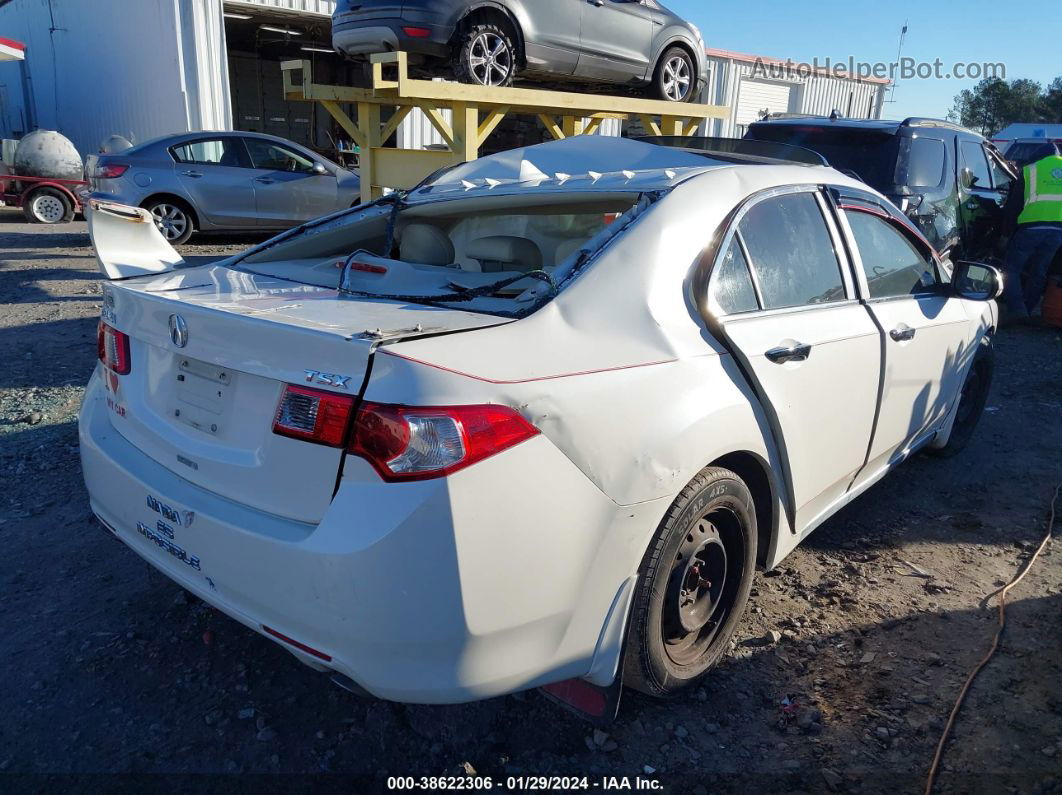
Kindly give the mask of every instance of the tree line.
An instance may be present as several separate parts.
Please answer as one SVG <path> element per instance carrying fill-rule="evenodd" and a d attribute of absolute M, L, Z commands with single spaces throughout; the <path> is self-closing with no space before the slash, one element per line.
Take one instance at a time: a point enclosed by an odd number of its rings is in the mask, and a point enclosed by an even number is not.
<path fill-rule="evenodd" d="M 1036 81 L 1025 79 L 1017 79 L 1009 82 L 997 77 L 983 79 L 972 89 L 963 90 L 955 98 L 955 104 L 948 115 L 948 119 L 976 131 L 989 138 L 1011 123 L 1062 123 L 1062 77 L 1056 77 L 1046 88 Z"/>

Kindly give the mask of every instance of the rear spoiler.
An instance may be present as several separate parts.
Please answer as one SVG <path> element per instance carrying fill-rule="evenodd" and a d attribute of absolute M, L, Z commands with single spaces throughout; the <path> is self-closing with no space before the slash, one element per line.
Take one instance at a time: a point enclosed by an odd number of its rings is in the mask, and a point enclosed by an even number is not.
<path fill-rule="evenodd" d="M 150 213 L 142 208 L 90 198 L 84 207 L 89 232 L 101 274 L 110 281 L 166 272 L 183 265 L 184 261 L 158 230 Z"/>

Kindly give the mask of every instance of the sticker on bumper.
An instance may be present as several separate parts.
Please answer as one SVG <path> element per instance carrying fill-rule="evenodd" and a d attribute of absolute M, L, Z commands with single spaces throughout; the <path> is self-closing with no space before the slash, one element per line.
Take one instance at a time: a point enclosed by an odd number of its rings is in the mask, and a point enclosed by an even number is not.
<path fill-rule="evenodd" d="M 136 527 L 138 533 L 179 560 L 196 570 L 201 572 L 201 566 L 199 558 L 188 553 L 163 535 L 148 527 L 143 523 L 138 521 Z M 173 531 L 167 526 L 168 534 L 172 535 Z M 160 526 L 165 524 L 159 521 Z"/>

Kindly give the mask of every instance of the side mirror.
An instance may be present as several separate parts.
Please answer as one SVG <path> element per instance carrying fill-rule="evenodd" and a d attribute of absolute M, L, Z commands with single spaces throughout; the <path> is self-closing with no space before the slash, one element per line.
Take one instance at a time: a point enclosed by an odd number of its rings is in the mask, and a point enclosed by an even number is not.
<path fill-rule="evenodd" d="M 999 298 L 1003 291 L 1004 277 L 1000 270 L 992 266 L 974 262 L 961 261 L 955 264 L 952 282 L 953 291 L 956 296 L 969 300 L 987 301 Z"/>
<path fill-rule="evenodd" d="M 960 172 L 960 184 L 963 189 L 968 190 L 975 185 L 976 179 L 972 170 L 968 167 L 963 167 Z"/>
<path fill-rule="evenodd" d="M 323 164 L 319 162 L 315 162 L 312 168 L 312 172 L 317 175 L 327 175 L 330 173 L 327 169 Z"/>

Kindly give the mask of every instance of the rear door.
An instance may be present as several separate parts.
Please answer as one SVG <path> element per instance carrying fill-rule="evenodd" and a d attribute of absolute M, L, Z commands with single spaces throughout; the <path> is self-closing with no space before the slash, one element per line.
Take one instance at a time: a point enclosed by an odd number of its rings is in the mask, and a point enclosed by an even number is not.
<path fill-rule="evenodd" d="M 174 157 L 176 178 L 191 201 L 196 212 L 216 226 L 235 229 L 256 227 L 256 207 L 247 154 L 239 137 L 224 136 L 220 137 L 205 137 L 188 141 L 170 148 L 170 153 Z"/>
<path fill-rule="evenodd" d="M 526 7 L 526 17 L 519 20 L 523 26 L 526 40 L 524 46 L 528 70 L 556 75 L 570 75 L 576 70 L 580 49 L 580 32 L 583 8 L 588 0 L 537 0 Z"/>
<path fill-rule="evenodd" d="M 318 161 L 294 148 L 267 139 L 246 137 L 245 142 L 253 167 L 252 174 L 259 227 L 283 228 L 340 210 L 338 200 L 338 180 L 330 170 L 320 174 L 314 169 Z"/>
<path fill-rule="evenodd" d="M 880 375 L 880 337 L 876 326 L 858 301 L 840 237 L 818 188 L 808 186 L 765 194 L 743 209 L 723 246 L 723 255 L 714 270 L 709 287 L 709 310 L 717 318 L 718 330 L 749 379 L 766 411 L 787 472 L 788 500 L 797 528 L 806 527 L 843 494 L 864 462 L 874 423 Z"/>
<path fill-rule="evenodd" d="M 581 49 L 576 71 L 577 76 L 593 79 L 624 82 L 645 77 L 649 68 L 649 58 L 654 32 L 652 13 L 648 7 L 635 0 L 585 0 L 582 4 Z"/>
<path fill-rule="evenodd" d="M 869 477 L 902 458 L 909 448 L 944 418 L 953 398 L 957 395 L 962 366 L 970 354 L 972 327 L 960 302 L 951 297 L 931 249 L 905 226 L 872 204 L 844 198 L 840 200 L 842 220 L 854 243 L 857 275 L 868 308 L 882 332 L 884 359 L 881 406 L 865 473 Z"/>

